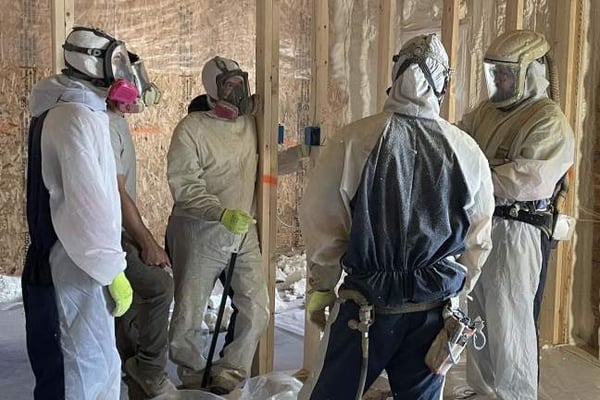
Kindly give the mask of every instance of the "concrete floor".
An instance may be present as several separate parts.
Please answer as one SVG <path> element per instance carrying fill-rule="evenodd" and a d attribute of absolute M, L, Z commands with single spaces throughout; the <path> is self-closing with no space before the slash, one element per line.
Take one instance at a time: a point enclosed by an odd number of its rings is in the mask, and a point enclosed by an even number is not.
<path fill-rule="evenodd" d="M 600 362 L 577 347 L 566 346 L 543 350 L 541 383 L 539 400 L 600 400 Z M 0 304 L 0 399 L 15 400 L 32 400 L 32 388 L 34 380 L 26 354 L 24 328 L 24 315 L 21 303 Z M 302 366 L 302 336 L 292 330 L 275 327 L 275 353 L 274 366 L 276 371 L 297 371 Z M 458 399 L 465 384 L 464 371 L 464 361 L 451 370 L 446 386 L 444 399 Z M 369 396 L 369 399 L 386 400 L 385 382 L 379 382 L 377 391 Z M 175 370 L 172 364 L 168 365 L 168 374 L 176 381 Z"/>
<path fill-rule="evenodd" d="M 540 385 L 538 396 L 538 400 L 600 400 L 600 361 L 582 350 L 574 346 L 562 346 L 542 350 Z M 445 400 L 465 399 L 466 379 L 466 363 L 462 359 L 459 364 L 451 369 L 446 383 L 444 395 Z M 482 397 L 472 397 L 468 400 L 478 400 Z"/>

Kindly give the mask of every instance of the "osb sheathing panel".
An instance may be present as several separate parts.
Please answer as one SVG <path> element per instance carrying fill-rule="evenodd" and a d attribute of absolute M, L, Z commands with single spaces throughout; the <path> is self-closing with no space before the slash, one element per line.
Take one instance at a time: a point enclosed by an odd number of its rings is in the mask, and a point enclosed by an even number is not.
<path fill-rule="evenodd" d="M 0 0 L 0 87 L 0 274 L 18 274 L 22 268 L 24 252 L 27 241 L 24 204 L 25 188 L 26 142 L 29 117 L 27 96 L 34 82 L 49 72 L 51 64 L 50 51 L 51 44 L 49 24 L 50 16 L 49 1 L 16 1 Z"/>
<path fill-rule="evenodd" d="M 285 141 L 281 149 L 300 143 L 304 140 L 304 128 L 310 124 L 309 94 L 311 82 L 311 60 L 312 0 L 285 0 L 280 2 L 280 48 L 279 77 L 280 81 L 279 106 L 279 121 L 285 128 Z M 296 173 L 279 177 L 277 189 L 277 247 L 279 251 L 294 251 L 303 247 L 297 212 L 298 206 L 301 200 L 306 180 L 306 165 L 302 164 Z"/>

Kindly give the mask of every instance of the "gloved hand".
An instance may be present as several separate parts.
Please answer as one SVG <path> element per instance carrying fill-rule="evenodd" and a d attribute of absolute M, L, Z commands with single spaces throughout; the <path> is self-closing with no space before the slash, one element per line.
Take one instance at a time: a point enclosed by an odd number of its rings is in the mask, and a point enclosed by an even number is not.
<path fill-rule="evenodd" d="M 309 292 L 309 299 L 306 308 L 309 315 L 309 319 L 321 329 L 319 330 L 324 330 L 327 319 L 325 315 L 325 310 L 328 306 L 330 312 L 337 298 L 333 290 L 321 291 L 315 291 L 317 290 Z"/>
<path fill-rule="evenodd" d="M 221 217 L 220 222 L 231 232 L 235 234 L 243 234 L 248 232 L 250 224 L 257 222 L 252 218 L 252 216 L 243 211 L 234 209 L 226 209 L 223 213 Z"/>
<path fill-rule="evenodd" d="M 129 282 L 124 272 L 122 271 L 115 277 L 108 287 L 109 292 L 115 303 L 115 307 L 112 313 L 115 317 L 119 317 L 125 314 L 132 304 L 133 296 L 133 291 Z"/>

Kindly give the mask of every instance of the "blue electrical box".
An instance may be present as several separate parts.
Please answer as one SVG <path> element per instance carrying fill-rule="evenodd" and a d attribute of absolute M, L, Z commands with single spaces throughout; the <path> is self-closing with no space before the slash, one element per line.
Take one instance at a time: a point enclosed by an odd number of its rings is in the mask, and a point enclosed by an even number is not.
<path fill-rule="evenodd" d="M 304 139 L 304 144 L 310 146 L 320 146 L 321 142 L 320 137 L 320 127 L 316 126 L 307 126 L 304 131 L 304 135 L 305 135 Z"/>
<path fill-rule="evenodd" d="M 284 135 L 285 129 L 284 125 L 280 124 L 278 126 L 278 144 L 283 144 L 284 142 Z"/>

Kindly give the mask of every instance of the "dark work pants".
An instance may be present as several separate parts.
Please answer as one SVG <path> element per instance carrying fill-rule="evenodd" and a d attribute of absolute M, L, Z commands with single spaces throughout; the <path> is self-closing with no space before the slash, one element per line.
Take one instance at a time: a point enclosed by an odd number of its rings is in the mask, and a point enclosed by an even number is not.
<path fill-rule="evenodd" d="M 22 288 L 25 313 L 27 352 L 36 381 L 34 391 L 34 400 L 59 400 L 65 398 L 63 353 L 60 342 L 60 328 L 54 286 L 34 286 L 23 283 Z"/>
<path fill-rule="evenodd" d="M 173 280 L 166 270 L 159 267 L 146 265 L 141 259 L 138 248 L 131 241 L 124 238 L 122 242 L 123 248 L 126 253 L 127 266 L 125 272 L 134 292 L 134 298 L 131 308 L 121 317 L 116 319 L 117 344 L 123 363 L 130 357 L 135 356 L 140 371 L 151 378 L 164 373 L 167 359 L 168 339 L 168 326 L 169 308 L 173 298 Z"/>
<path fill-rule="evenodd" d="M 425 364 L 424 359 L 434 339 L 444 326 L 440 307 L 429 311 L 390 315 L 376 314 L 374 323 L 369 329 L 369 361 L 365 392 L 384 369 L 387 372 L 394 399 L 409 400 L 431 400 L 440 398 L 444 380 L 442 376 L 434 375 Z M 352 319 L 358 320 L 359 307 L 354 302 L 346 301 L 340 305 L 339 313 L 333 322 L 327 338 L 327 332 L 323 340 L 327 340 L 325 357 L 317 379 L 310 396 L 311 400 L 343 400 L 354 399 L 357 391 L 361 365 L 361 333 L 348 327 L 348 321 Z"/>
<path fill-rule="evenodd" d="M 538 383 L 539 381 L 539 361 L 540 355 L 539 320 L 540 313 L 548 270 L 548 265 L 551 251 L 553 247 L 553 241 L 546 236 L 542 231 L 541 236 L 541 243 L 542 263 L 538 287 L 534 299 L 534 320 L 536 328 L 536 333 L 538 357 Z"/>
<path fill-rule="evenodd" d="M 539 282 L 537 290 L 535 295 L 534 302 L 534 318 L 537 326 L 539 319 L 540 310 L 544 292 L 549 260 L 553 242 L 542 231 L 541 236 L 541 243 L 542 263 Z"/>

